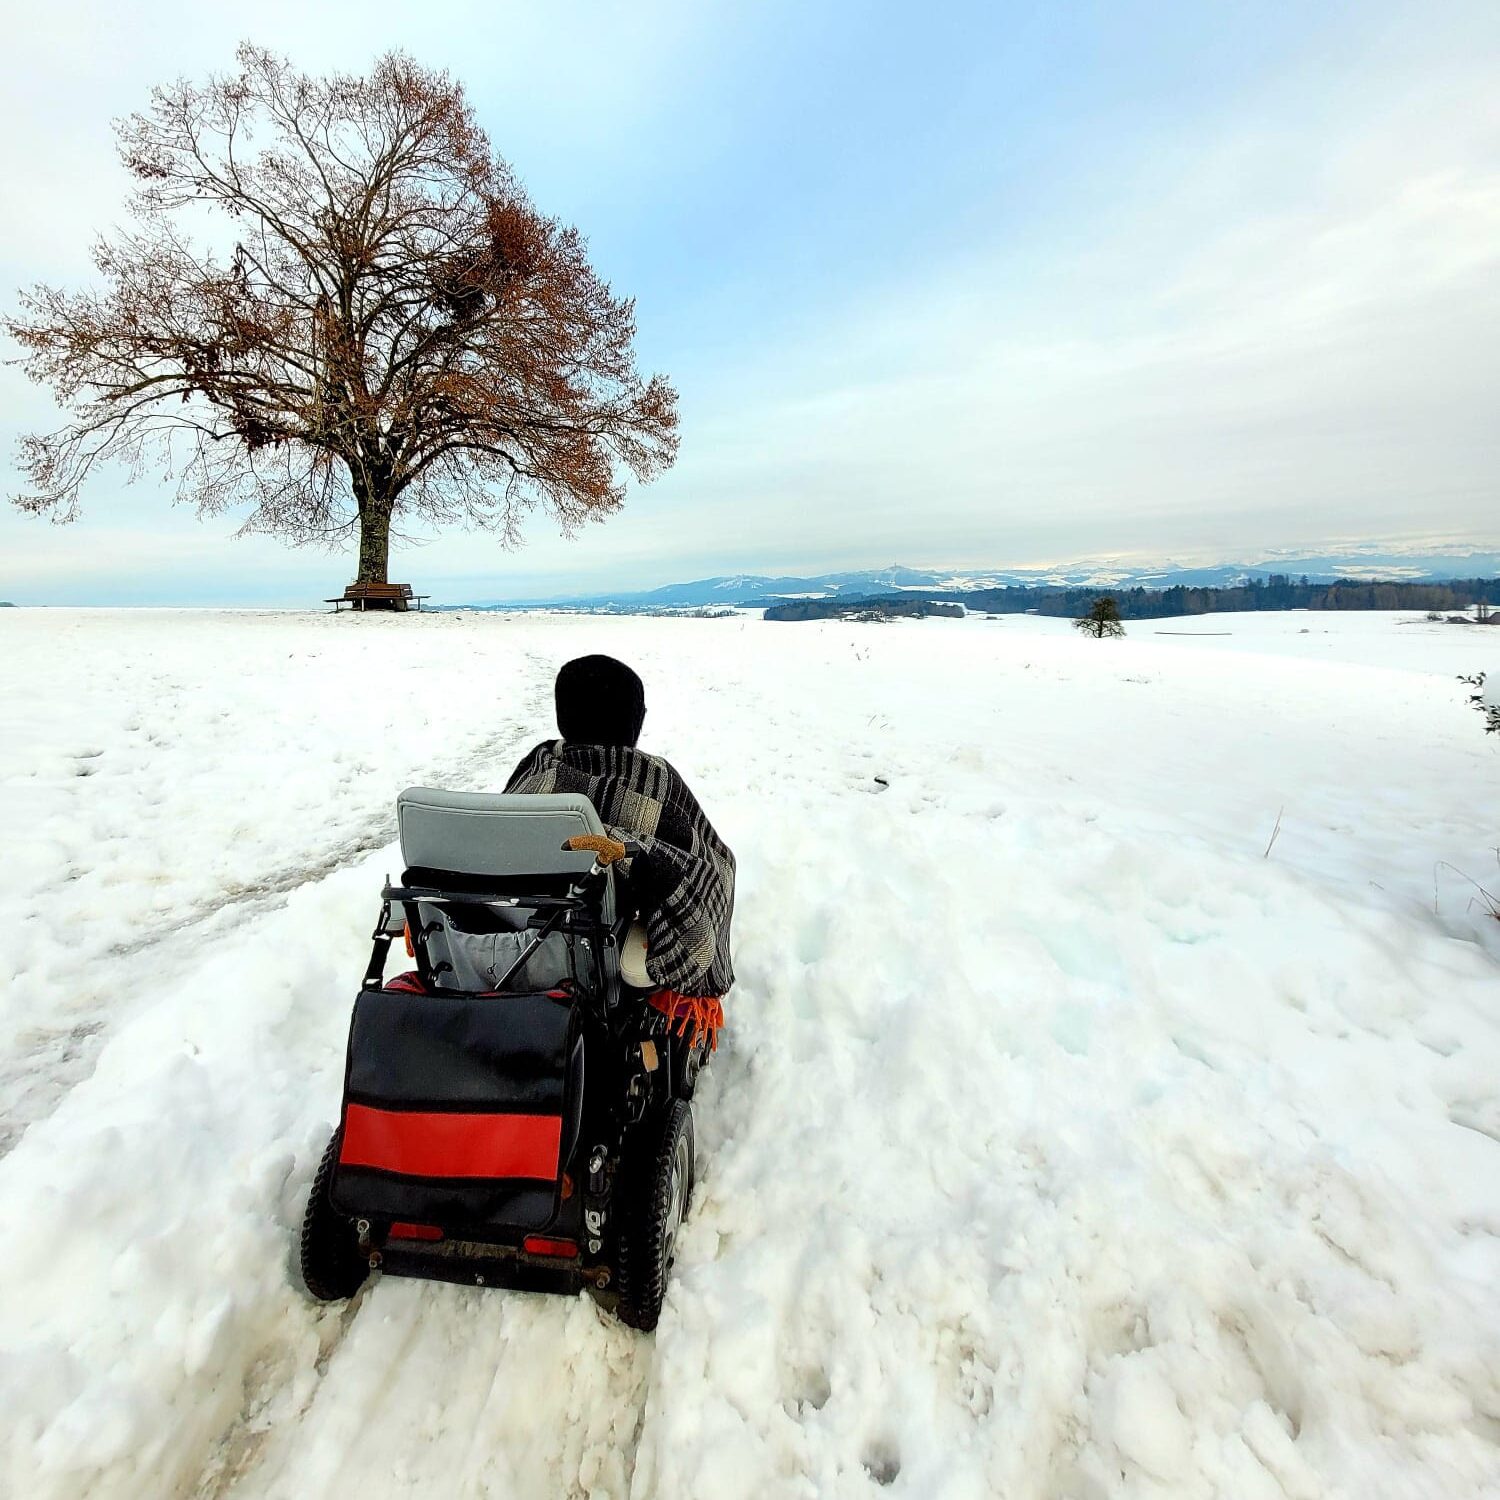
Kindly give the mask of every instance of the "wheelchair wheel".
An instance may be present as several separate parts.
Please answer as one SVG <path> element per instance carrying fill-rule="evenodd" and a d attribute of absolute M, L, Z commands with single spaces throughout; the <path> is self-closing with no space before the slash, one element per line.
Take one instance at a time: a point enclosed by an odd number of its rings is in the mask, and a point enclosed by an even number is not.
<path fill-rule="evenodd" d="M 657 1325 L 675 1252 L 675 1240 L 691 1196 L 694 1174 L 694 1135 L 691 1108 L 685 1100 L 676 1099 L 658 1119 L 641 1127 L 622 1185 L 624 1195 L 619 1243 L 619 1318 L 628 1325 L 649 1332 Z"/>
<path fill-rule="evenodd" d="M 673 1097 L 690 1101 L 693 1097 L 699 1073 L 707 1063 L 708 1049 L 707 1043 L 700 1040 L 696 1046 L 689 1046 L 685 1039 L 674 1039 L 672 1089 Z"/>
<path fill-rule="evenodd" d="M 350 1298 L 363 1285 L 369 1274 L 369 1264 L 359 1247 L 357 1233 L 352 1222 L 335 1211 L 329 1197 L 333 1171 L 338 1159 L 340 1138 L 336 1131 L 329 1142 L 315 1177 L 305 1213 L 300 1237 L 300 1268 L 308 1292 L 318 1301 L 335 1301 Z"/>

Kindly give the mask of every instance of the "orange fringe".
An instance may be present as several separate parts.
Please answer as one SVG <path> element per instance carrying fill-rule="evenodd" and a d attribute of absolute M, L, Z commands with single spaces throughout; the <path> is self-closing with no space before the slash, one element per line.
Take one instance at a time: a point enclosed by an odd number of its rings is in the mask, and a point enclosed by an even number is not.
<path fill-rule="evenodd" d="M 669 1023 L 676 1023 L 676 1035 L 687 1036 L 689 1024 L 692 1028 L 690 1046 L 696 1047 L 700 1040 L 707 1039 L 709 1050 L 716 1051 L 719 1031 L 726 1024 L 721 998 L 686 996 L 670 990 L 660 990 L 649 996 L 649 1003 L 668 1017 Z"/>

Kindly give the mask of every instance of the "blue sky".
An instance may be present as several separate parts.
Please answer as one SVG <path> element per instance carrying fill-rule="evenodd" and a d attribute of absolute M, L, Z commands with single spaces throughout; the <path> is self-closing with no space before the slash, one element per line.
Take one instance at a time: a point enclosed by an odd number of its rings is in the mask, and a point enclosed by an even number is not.
<path fill-rule="evenodd" d="M 540 516 L 517 553 L 483 537 L 445 536 L 397 554 L 392 571 L 443 598 L 501 597 L 752 569 L 793 571 L 876 564 L 1020 564 L 1104 554 L 1210 559 L 1367 536 L 1500 541 L 1500 5 L 1485 3 L 825 4 L 259 4 L 253 12 L 194 4 L 112 5 L 61 0 L 14 20 L 0 72 L 0 296 L 31 280 L 87 281 L 89 235 L 118 221 L 126 185 L 114 161 L 109 119 L 142 105 L 153 81 L 226 67 L 242 34 L 313 68 L 358 68 L 392 45 L 462 78 L 490 135 L 545 210 L 580 225 L 603 275 L 637 300 L 642 365 L 671 374 L 681 393 L 684 444 L 677 467 L 607 523 L 565 540 Z M 232 536 L 235 523 L 174 510 L 163 481 L 103 474 L 85 495 L 85 519 L 67 528 L 0 513 L 0 597 L 30 602 L 308 602 L 347 580 L 350 560 Z M 11 369 L 0 370 L 0 461 L 8 463 L 17 433 L 50 424 L 51 403 Z"/>

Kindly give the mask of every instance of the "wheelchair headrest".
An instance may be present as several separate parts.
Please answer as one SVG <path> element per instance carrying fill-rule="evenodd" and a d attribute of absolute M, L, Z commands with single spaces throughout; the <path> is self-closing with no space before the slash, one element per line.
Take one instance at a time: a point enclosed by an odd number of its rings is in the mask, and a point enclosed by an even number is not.
<path fill-rule="evenodd" d="M 397 805 L 398 828 L 403 860 L 408 868 L 423 868 L 476 876 L 572 875 L 585 873 L 594 862 L 591 852 L 565 852 L 562 847 L 567 838 L 581 834 L 603 834 L 603 827 L 592 804 L 579 793 L 559 793 L 546 795 L 462 792 L 410 787 L 399 795 Z"/>

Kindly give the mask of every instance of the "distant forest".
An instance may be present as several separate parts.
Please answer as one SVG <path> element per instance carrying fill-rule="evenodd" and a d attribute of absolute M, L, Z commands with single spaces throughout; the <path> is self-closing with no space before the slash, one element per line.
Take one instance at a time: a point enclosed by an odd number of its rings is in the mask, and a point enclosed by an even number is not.
<path fill-rule="evenodd" d="M 1072 619 L 1087 614 L 1095 599 L 1106 594 L 1116 599 L 1121 619 L 1145 619 L 1226 612 L 1291 610 L 1411 610 L 1446 613 L 1460 611 L 1479 603 L 1500 605 L 1500 579 L 1451 580 L 1445 583 L 1374 582 L 1344 579 L 1320 584 L 1273 574 L 1233 587 L 1111 588 L 1104 586 L 1054 588 L 1023 586 L 960 592 L 940 592 L 869 597 L 764 602 L 766 620 L 828 619 L 853 614 L 871 618 L 939 612 L 936 603 L 963 604 L 971 611 L 993 614 L 1035 613 Z"/>
<path fill-rule="evenodd" d="M 799 620 L 844 617 L 873 621 L 901 618 L 925 618 L 931 616 L 962 618 L 965 612 L 958 602 L 941 602 L 926 596 L 893 595 L 859 599 L 801 600 L 766 606 L 765 618 L 769 620 Z"/>

